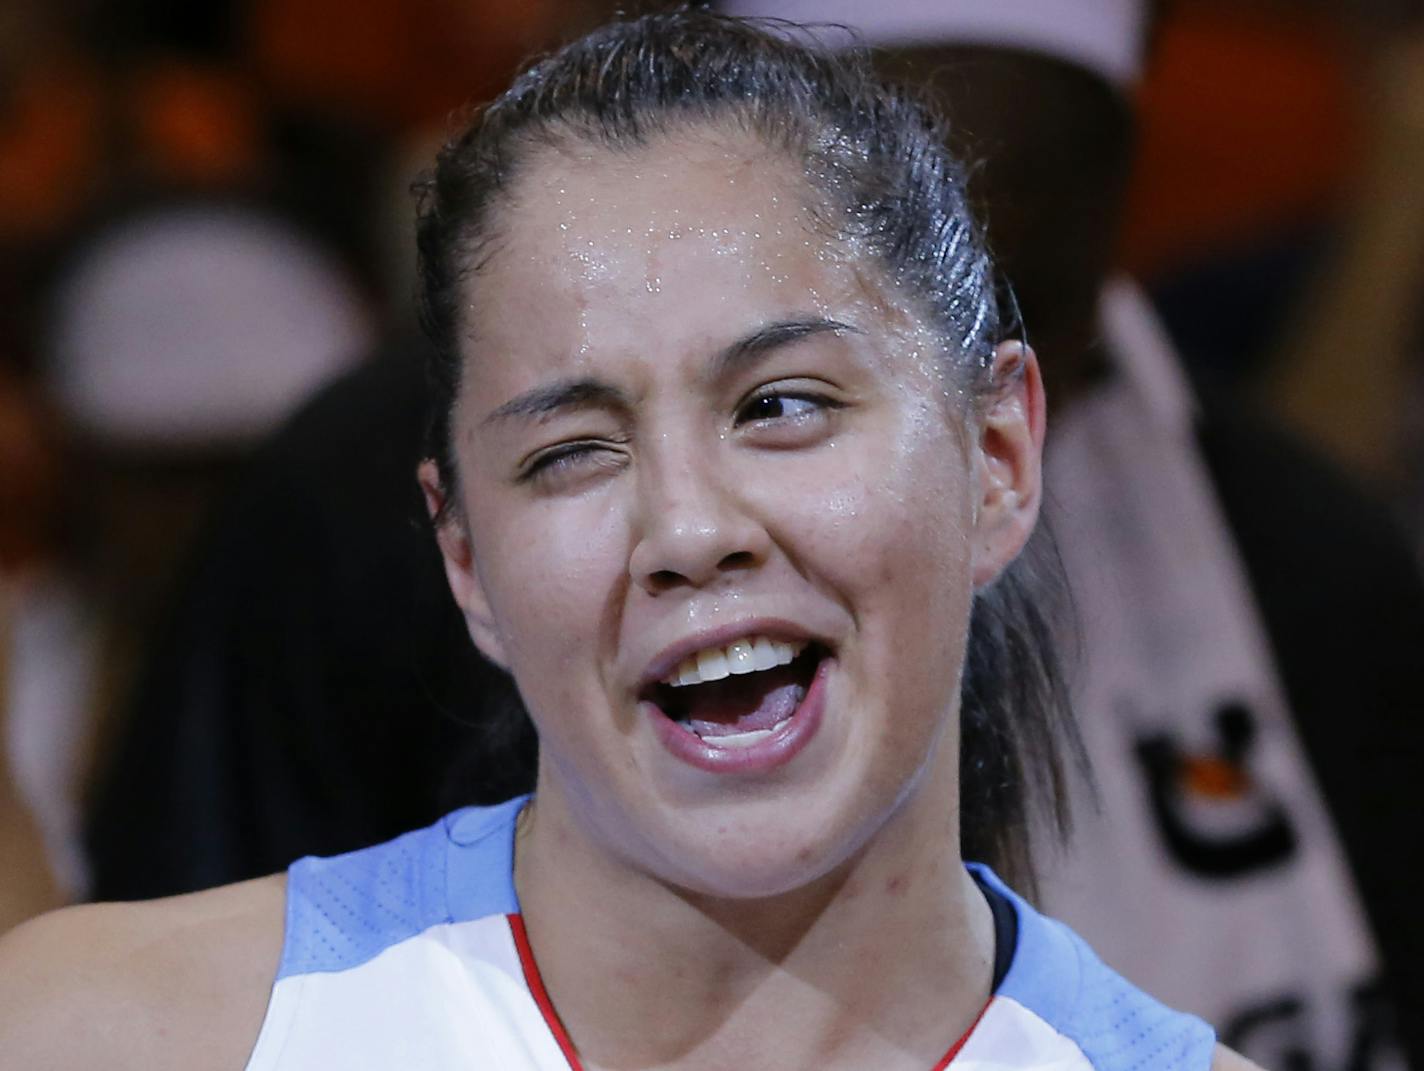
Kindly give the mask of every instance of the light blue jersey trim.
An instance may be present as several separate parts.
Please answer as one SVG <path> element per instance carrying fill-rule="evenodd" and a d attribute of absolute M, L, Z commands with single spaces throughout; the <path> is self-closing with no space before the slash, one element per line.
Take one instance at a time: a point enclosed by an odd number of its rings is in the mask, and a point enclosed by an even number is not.
<path fill-rule="evenodd" d="M 983 865 L 968 864 L 984 883 L 1003 895 L 1013 905 L 1018 921 L 1018 945 L 1008 972 L 996 995 L 1015 1000 L 1076 1044 L 1097 1071 L 1209 1071 L 1217 1042 L 1213 1029 L 1199 1018 L 1172 1010 L 1136 988 L 1104 964 L 1082 939 L 1061 923 L 1041 915 Z"/>
<path fill-rule="evenodd" d="M 448 816 L 447 855 L 448 859 L 446 898 L 455 921 L 468 921 L 494 914 L 514 914 L 520 911 L 514 884 L 513 868 L 516 819 L 530 797 L 520 796 L 495 806 L 486 808 L 468 808 Z"/>
<path fill-rule="evenodd" d="M 332 858 L 303 858 L 290 867 L 287 881 L 286 936 L 277 977 L 348 970 L 365 963 L 387 949 L 436 925 L 518 912 L 511 867 L 515 819 L 526 798 L 521 797 L 490 808 L 469 808 L 457 811 L 429 827 L 409 833 L 389 842 Z"/>

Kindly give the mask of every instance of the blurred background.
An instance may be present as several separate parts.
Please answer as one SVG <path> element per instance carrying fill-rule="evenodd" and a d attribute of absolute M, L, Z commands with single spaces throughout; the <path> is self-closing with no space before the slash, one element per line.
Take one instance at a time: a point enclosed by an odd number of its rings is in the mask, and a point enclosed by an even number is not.
<path fill-rule="evenodd" d="M 418 4 L 321 0 L 203 0 L 199 3 L 5 0 L 0 6 L 0 690 L 0 786 L 33 817 L 63 899 L 85 895 L 91 884 L 79 844 L 82 807 L 156 640 L 193 542 L 260 442 L 320 387 L 414 330 L 411 180 L 431 161 L 455 111 L 501 90 L 521 60 L 606 16 L 612 7 L 588 0 L 423 0 Z M 10 918 L 29 913 L 17 897 Z"/>
<path fill-rule="evenodd" d="M 341 452 L 303 468 L 289 464 L 292 418 L 324 427 L 354 454 L 399 439 L 380 491 L 394 518 L 388 548 L 416 546 L 414 490 L 405 486 L 418 428 L 344 420 L 321 401 L 341 382 L 419 360 L 413 305 L 412 183 L 463 108 L 499 92 L 523 59 L 607 18 L 616 5 L 592 0 L 0 0 L 0 859 L 18 863 L 0 882 L 0 928 L 44 907 L 93 895 L 155 895 L 281 866 L 300 852 L 340 850 L 439 814 L 432 770 L 460 737 L 450 725 L 413 727 L 414 714 L 357 729 L 340 721 L 385 653 L 370 635 L 348 636 L 318 701 L 333 716 L 294 744 L 280 710 L 301 689 L 281 682 L 279 662 L 333 658 L 292 646 L 303 629 L 336 636 L 346 623 L 263 616 L 249 597 L 262 583 L 311 594 L 374 583 L 368 565 L 333 566 L 322 590 L 307 565 L 269 550 L 313 535 L 341 544 L 319 503 L 378 495 L 374 484 L 343 484 Z M 1424 58 L 1424 0 L 1169 0 L 1134 89 L 1139 136 L 1115 262 L 1146 289 L 1192 378 L 1257 406 L 1391 514 L 1411 549 L 1424 562 Z M 423 666 L 400 683 L 396 700 L 455 706 L 468 689 L 505 687 L 476 666 Z M 390 782 L 353 813 L 364 783 L 316 768 L 323 747 L 396 757 Z M 254 722 L 216 725 L 212 694 L 246 688 Z M 202 636 L 207 669 L 174 682 L 170 652 Z M 183 778 L 148 762 L 184 739 Z M 242 682 L 211 669 L 248 644 Z M 420 602 L 399 612 L 448 624 L 449 607 Z M 140 858 L 137 840 L 154 847 L 139 881 L 112 860 Z M 481 792 L 494 799 L 516 775 L 482 771 Z M 421 786 L 417 804 L 394 806 L 403 784 Z M 144 805 L 135 786 L 165 785 Z M 411 377 L 393 372 L 392 397 Z"/>

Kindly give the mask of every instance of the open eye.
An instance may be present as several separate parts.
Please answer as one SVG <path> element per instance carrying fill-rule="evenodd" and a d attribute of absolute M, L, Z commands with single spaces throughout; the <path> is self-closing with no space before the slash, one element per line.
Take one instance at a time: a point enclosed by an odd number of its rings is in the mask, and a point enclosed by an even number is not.
<path fill-rule="evenodd" d="M 826 394 L 800 384 L 793 386 L 784 383 L 762 387 L 745 400 L 736 411 L 733 425 L 755 445 L 775 449 L 808 446 L 821 442 L 835 431 L 837 411 L 844 407 L 842 403 Z"/>
<path fill-rule="evenodd" d="M 735 423 L 739 426 L 752 423 L 792 422 L 798 424 L 827 416 L 829 411 L 839 407 L 837 403 L 826 397 L 812 392 L 781 389 L 765 389 L 747 400 L 736 413 Z"/>

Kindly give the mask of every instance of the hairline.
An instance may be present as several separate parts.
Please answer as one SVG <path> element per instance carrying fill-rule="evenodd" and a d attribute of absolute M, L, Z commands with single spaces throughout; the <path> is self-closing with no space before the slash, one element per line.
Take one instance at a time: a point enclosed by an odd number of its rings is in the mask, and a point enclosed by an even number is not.
<path fill-rule="evenodd" d="M 945 348 L 952 344 L 947 332 L 937 321 L 930 298 L 895 282 L 888 258 L 856 235 L 832 231 L 821 222 L 818 209 L 842 207 L 808 165 L 809 151 L 798 152 L 794 144 L 775 145 L 750 119 L 745 108 L 726 103 L 716 115 L 705 109 L 685 108 L 678 112 L 654 113 L 650 127 L 617 139 L 601 136 L 591 117 L 561 118 L 511 139 L 509 161 L 482 220 L 469 222 L 463 229 L 461 283 L 481 275 L 504 247 L 500 227 L 510 214 L 529 202 L 521 200 L 518 190 L 551 153 L 572 157 L 581 145 L 602 152 L 610 158 L 633 157 L 636 153 L 657 151 L 660 143 L 673 142 L 688 132 L 705 134 L 713 145 L 722 139 L 756 144 L 760 151 L 747 153 L 746 162 L 778 158 L 787 165 L 786 188 L 802 200 L 802 214 L 811 233 L 825 241 L 834 255 L 844 256 L 865 296 L 891 318 L 906 311 Z M 469 318 L 462 318 L 452 340 L 461 375 L 451 404 L 457 406 L 473 354 L 465 350 L 474 333 Z M 945 372 L 967 380 L 966 370 L 946 366 Z M 467 314 L 473 312 L 475 302 L 468 300 L 461 304 Z M 867 262 L 875 267 L 869 276 L 863 269 Z M 939 365 L 954 366 L 953 360 L 940 360 Z M 453 474 L 455 457 L 448 458 Z"/>

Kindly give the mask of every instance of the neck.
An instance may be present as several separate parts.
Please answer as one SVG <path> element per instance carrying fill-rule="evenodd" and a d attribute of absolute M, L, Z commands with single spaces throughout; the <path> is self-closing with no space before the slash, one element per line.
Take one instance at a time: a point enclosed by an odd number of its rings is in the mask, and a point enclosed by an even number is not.
<path fill-rule="evenodd" d="M 582 836 L 556 793 L 541 793 L 521 829 L 516 856 L 516 880 L 526 925 L 545 986 L 587 1068 L 776 1068 L 789 1066 L 929 1070 L 973 1023 L 990 995 L 994 929 L 987 904 L 958 859 L 955 807 L 943 808 L 942 793 L 917 792 L 858 856 L 810 885 L 778 897 L 733 901 L 690 893 L 628 868 Z"/>

